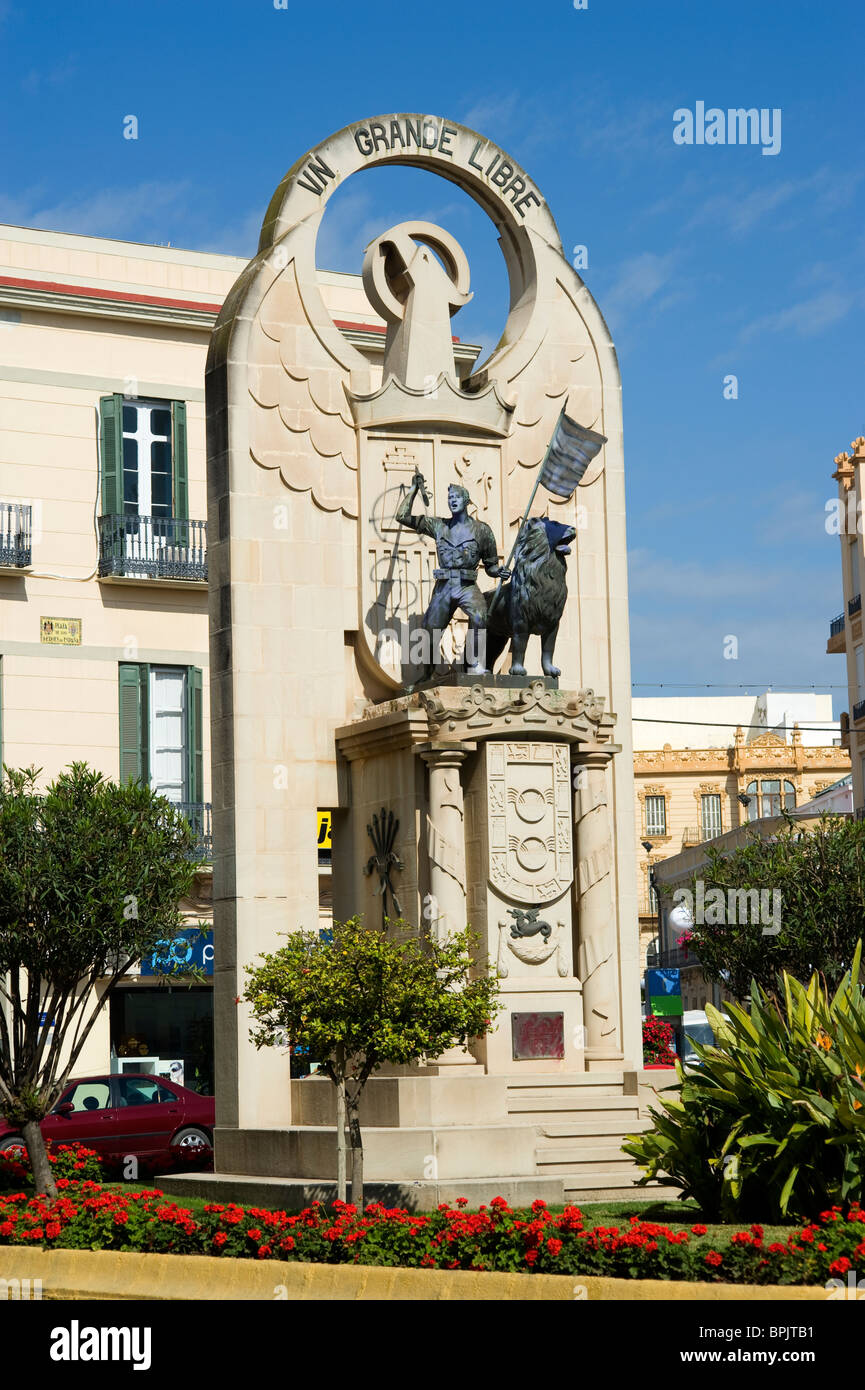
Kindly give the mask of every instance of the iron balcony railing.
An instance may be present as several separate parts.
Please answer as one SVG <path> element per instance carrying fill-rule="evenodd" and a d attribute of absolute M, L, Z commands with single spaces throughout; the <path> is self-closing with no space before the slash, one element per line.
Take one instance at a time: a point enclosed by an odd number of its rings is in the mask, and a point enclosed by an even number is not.
<path fill-rule="evenodd" d="M 865 716 L 865 698 L 853 705 L 852 714 L 853 722 L 857 722 Z"/>
<path fill-rule="evenodd" d="M 861 611 L 862 605 L 862 598 L 860 593 L 848 601 L 848 614 L 851 616 Z"/>
<path fill-rule="evenodd" d="M 211 817 L 212 803 L 198 803 L 180 802 L 177 806 L 189 823 L 196 836 L 196 841 L 193 853 L 195 858 L 203 859 L 208 863 L 212 861 L 213 846 Z"/>
<path fill-rule="evenodd" d="M 207 581 L 206 522 L 197 520 L 116 514 L 99 517 L 99 575 L 197 581 Z"/>
<path fill-rule="evenodd" d="M 677 947 L 664 950 L 647 949 L 646 962 L 647 968 L 654 969 L 665 969 L 680 968 L 690 966 L 700 966 L 695 951 Z"/>
<path fill-rule="evenodd" d="M 830 621 L 830 637 L 836 636 L 842 633 L 845 628 L 845 615 L 843 612 Z"/>
<path fill-rule="evenodd" d="M 0 568 L 22 568 L 31 566 L 32 548 L 32 528 L 31 524 L 32 510 L 30 504 L 18 503 L 0 502 Z"/>
<path fill-rule="evenodd" d="M 696 845 L 716 838 L 724 833 L 723 827 L 719 825 L 688 827 L 683 832 L 683 845 Z"/>

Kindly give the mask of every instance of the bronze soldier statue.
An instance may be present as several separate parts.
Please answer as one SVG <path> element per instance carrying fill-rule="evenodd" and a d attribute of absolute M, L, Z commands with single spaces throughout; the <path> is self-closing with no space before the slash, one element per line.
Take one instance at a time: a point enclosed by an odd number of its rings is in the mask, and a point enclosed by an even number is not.
<path fill-rule="evenodd" d="M 442 637 L 456 611 L 461 609 L 468 618 L 470 630 L 466 646 L 467 665 L 471 674 L 484 675 L 488 670 L 485 659 L 487 615 L 487 601 L 478 586 L 478 570 L 481 563 L 489 576 L 506 580 L 511 572 L 500 564 L 494 534 L 488 525 L 469 516 L 466 508 L 470 499 L 467 489 L 454 483 L 450 486 L 447 494 L 451 517 L 412 516 L 413 501 L 420 491 L 427 502 L 428 496 L 423 476 L 416 470 L 409 492 L 398 507 L 395 518 L 399 523 L 433 539 L 436 543 L 439 567 L 434 570 L 435 585 L 429 606 L 422 620 L 423 627 L 431 635 L 430 670 Z"/>

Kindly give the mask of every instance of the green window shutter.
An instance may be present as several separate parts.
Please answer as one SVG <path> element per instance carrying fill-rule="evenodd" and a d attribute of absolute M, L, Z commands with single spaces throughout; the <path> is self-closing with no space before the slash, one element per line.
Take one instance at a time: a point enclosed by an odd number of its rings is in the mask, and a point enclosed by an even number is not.
<path fill-rule="evenodd" d="M 100 398 L 100 443 L 102 474 L 101 499 L 101 515 L 122 515 L 123 479 L 122 417 L 123 395 L 116 393 Z"/>
<path fill-rule="evenodd" d="M 186 402 L 176 401 L 171 404 L 172 418 L 172 457 L 174 518 L 185 521 L 189 516 Z"/>
<path fill-rule="evenodd" d="M 149 781 L 149 752 L 148 665 L 139 663 L 119 663 L 119 708 L 120 738 L 119 779 L 122 784 L 131 779 Z"/>
<path fill-rule="evenodd" d="M 187 737 L 186 741 L 188 798 L 190 802 L 199 803 L 203 802 L 203 758 L 202 735 L 202 670 L 191 665 L 187 670 Z"/>

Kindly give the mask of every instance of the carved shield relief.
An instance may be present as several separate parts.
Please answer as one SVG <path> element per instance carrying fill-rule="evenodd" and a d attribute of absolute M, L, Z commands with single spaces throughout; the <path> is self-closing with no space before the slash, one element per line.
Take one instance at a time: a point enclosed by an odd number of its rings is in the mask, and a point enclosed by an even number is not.
<path fill-rule="evenodd" d="M 561 896 L 573 881 L 572 822 L 569 751 L 567 745 L 526 741 L 488 743 L 487 747 L 488 793 L 489 883 L 497 893 L 520 904 L 550 903 Z"/>

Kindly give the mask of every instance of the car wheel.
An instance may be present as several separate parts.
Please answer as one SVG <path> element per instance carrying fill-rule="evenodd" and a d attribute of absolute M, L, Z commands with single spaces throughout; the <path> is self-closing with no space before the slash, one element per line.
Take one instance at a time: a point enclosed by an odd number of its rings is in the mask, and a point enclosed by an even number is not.
<path fill-rule="evenodd" d="M 0 1153 L 3 1153 L 17 1150 L 21 1152 L 23 1156 L 27 1157 L 27 1150 L 26 1145 L 20 1136 L 11 1135 L 3 1138 L 0 1142 Z"/>
<path fill-rule="evenodd" d="M 202 1129 L 195 1127 L 187 1127 L 182 1129 L 172 1138 L 170 1146 L 173 1151 L 179 1151 L 186 1158 L 210 1153 L 212 1149 L 212 1142 L 210 1136 Z"/>

